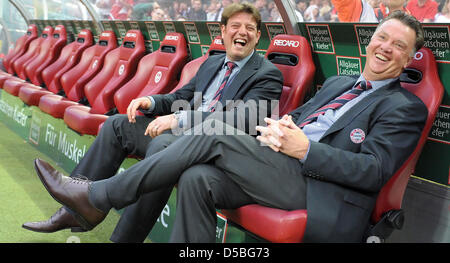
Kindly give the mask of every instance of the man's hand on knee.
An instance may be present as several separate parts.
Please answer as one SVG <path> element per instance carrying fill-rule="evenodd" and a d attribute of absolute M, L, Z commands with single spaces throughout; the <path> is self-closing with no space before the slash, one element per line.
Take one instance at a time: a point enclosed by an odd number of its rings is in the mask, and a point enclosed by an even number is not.
<path fill-rule="evenodd" d="M 282 119 L 278 120 L 274 120 L 269 118 L 265 118 L 266 124 L 267 122 L 267 127 L 257 126 L 256 130 L 262 134 L 256 138 L 270 147 L 277 152 L 281 152 L 287 155 L 295 158 L 300 159 L 304 158 L 308 150 L 309 146 L 309 140 L 303 132 L 292 120 L 292 116 L 285 115 Z"/>
<path fill-rule="evenodd" d="M 151 104 L 151 100 L 147 97 L 140 97 L 142 98 L 133 99 L 130 103 L 127 109 L 127 113 L 128 119 L 130 123 L 135 123 L 136 121 L 135 119 L 136 115 L 136 111 L 139 109 L 143 109 L 145 110 L 150 108 Z"/>
<path fill-rule="evenodd" d="M 150 123 L 147 128 L 144 135 L 148 135 L 152 137 L 153 138 L 159 135 L 163 132 L 170 129 L 176 128 L 178 125 L 178 121 L 175 116 L 174 114 L 172 114 L 163 116 L 157 118 L 151 122 Z"/>

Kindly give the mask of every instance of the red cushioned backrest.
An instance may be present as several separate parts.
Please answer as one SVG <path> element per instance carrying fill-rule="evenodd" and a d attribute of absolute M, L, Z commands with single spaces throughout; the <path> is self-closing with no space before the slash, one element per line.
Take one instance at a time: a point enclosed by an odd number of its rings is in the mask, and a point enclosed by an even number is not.
<path fill-rule="evenodd" d="M 77 64 L 83 51 L 87 48 L 93 44 L 93 39 L 92 32 L 87 29 L 82 29 L 78 35 L 76 40 L 71 43 L 67 45 L 62 49 L 61 53 L 55 62 L 54 62 L 42 71 L 42 77 L 45 84 L 48 90 L 54 93 L 58 93 L 62 88 L 60 81 L 61 76 L 75 65 Z"/>
<path fill-rule="evenodd" d="M 114 96 L 114 102 L 119 113 L 126 113 L 127 108 L 132 99 L 148 95 L 169 93 L 178 82 L 177 78 L 181 70 L 186 63 L 188 58 L 187 43 L 182 33 L 168 33 L 160 44 L 160 48 L 156 51 L 147 55 L 140 60 L 137 71 L 134 77 L 116 92 Z"/>
<path fill-rule="evenodd" d="M 27 50 L 31 41 L 37 38 L 38 37 L 37 26 L 31 23 L 28 27 L 27 32 L 21 37 L 16 41 L 14 48 L 10 50 L 3 60 L 3 64 L 8 73 L 13 74 L 15 74 L 14 69 L 11 65 L 15 60 L 24 54 Z"/>
<path fill-rule="evenodd" d="M 219 53 L 225 53 L 225 49 L 221 36 L 217 36 L 213 41 L 210 46 L 206 54 L 196 59 L 191 61 L 185 65 L 182 71 L 180 78 L 180 80 L 177 85 L 171 92 L 172 93 L 179 89 L 185 85 L 194 77 L 202 63 L 207 59 L 209 55 L 213 55 Z"/>
<path fill-rule="evenodd" d="M 285 35 L 281 34 L 274 37 L 270 44 L 266 54 L 266 58 L 276 65 L 283 75 L 284 81 L 282 94 L 280 99 L 279 114 L 280 117 L 290 112 L 298 107 L 303 102 L 306 92 L 311 88 L 315 71 L 315 66 L 312 59 L 311 48 L 308 41 L 304 37 L 296 35 Z"/>
<path fill-rule="evenodd" d="M 439 77 L 435 59 L 430 49 L 426 48 L 422 48 L 416 53 L 415 57 L 400 79 L 402 82 L 402 86 L 420 98 L 428 108 L 428 117 L 420 138 L 418 143 L 414 151 L 400 168 L 381 190 L 377 199 L 376 205 L 372 215 L 372 220 L 377 223 L 384 213 L 390 210 L 397 210 L 401 208 L 404 193 L 410 176 L 413 171 L 430 131 L 443 97 L 444 89 Z M 411 83 L 407 76 L 413 76 L 412 79 L 421 80 L 416 83 Z M 413 74 L 419 71 L 419 75 Z M 409 74 L 404 74 L 408 72 L 413 72 Z"/>
<path fill-rule="evenodd" d="M 24 80 L 28 77 L 26 76 L 25 71 L 25 67 L 35 59 L 39 54 L 41 47 L 41 43 L 48 38 L 52 36 L 53 31 L 53 27 L 49 26 L 48 26 L 46 27 L 45 27 L 40 36 L 40 37 L 32 41 L 29 46 L 26 53 L 19 58 L 17 59 L 13 62 L 13 66 L 14 70 L 19 77 Z"/>
<path fill-rule="evenodd" d="M 86 97 L 91 106 L 90 113 L 104 114 L 115 107 L 114 102 L 114 93 L 127 82 L 132 78 L 135 73 L 139 61 L 145 53 L 144 39 L 142 33 L 138 30 L 129 30 L 123 40 L 123 44 L 119 47 L 109 52 L 105 58 L 103 67 L 99 73 L 90 81 L 86 84 L 85 89 Z"/>
<path fill-rule="evenodd" d="M 79 101 L 85 97 L 84 88 L 87 83 L 94 78 L 97 73 L 99 72 L 103 65 L 104 59 L 107 53 L 117 47 L 117 40 L 114 31 L 105 31 L 101 33 L 97 44 L 86 49 L 83 53 L 78 64 L 62 75 L 60 81 L 67 98 L 73 101 Z"/>
<path fill-rule="evenodd" d="M 57 25 L 54 29 L 52 35 L 48 37 L 41 43 L 41 47 L 39 53 L 37 57 L 25 67 L 25 71 L 27 76 L 33 84 L 38 85 L 43 85 L 42 71 L 59 57 L 62 49 L 66 44 L 67 39 L 66 28 L 62 25 Z"/>

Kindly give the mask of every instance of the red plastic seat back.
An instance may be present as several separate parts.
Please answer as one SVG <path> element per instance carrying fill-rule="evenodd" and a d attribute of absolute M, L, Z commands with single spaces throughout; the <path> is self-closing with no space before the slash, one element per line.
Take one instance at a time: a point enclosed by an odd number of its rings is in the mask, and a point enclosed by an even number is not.
<path fill-rule="evenodd" d="M 137 71 L 134 77 L 116 92 L 114 96 L 114 102 L 119 113 L 126 113 L 127 108 L 132 99 L 148 95 L 169 93 L 174 88 L 178 81 L 177 79 L 181 70 L 186 63 L 188 58 L 187 43 L 182 33 L 167 33 L 160 45 L 160 48 L 156 51 L 147 55 L 140 60 Z"/>
<path fill-rule="evenodd" d="M 142 33 L 138 30 L 129 30 L 126 35 L 121 46 L 111 51 L 106 55 L 102 69 L 93 79 L 86 84 L 85 89 L 85 95 L 91 106 L 90 113 L 100 114 L 104 114 L 115 107 L 114 102 L 114 93 L 127 82 L 132 78 L 136 71 L 139 60 L 143 57 L 145 50 L 144 39 Z"/>
<path fill-rule="evenodd" d="M 82 29 L 78 35 L 75 41 L 67 45 L 62 49 L 61 53 L 55 62 L 54 62 L 42 71 L 42 78 L 48 90 L 54 93 L 58 93 L 62 88 L 60 81 L 61 76 L 75 65 L 77 64 L 83 51 L 88 47 L 92 46 L 93 42 L 93 37 L 91 31 L 87 29 Z"/>
<path fill-rule="evenodd" d="M 196 59 L 191 61 L 184 66 L 180 77 L 180 80 L 175 88 L 172 89 L 171 93 L 175 92 L 176 91 L 185 85 L 194 77 L 202 63 L 207 59 L 209 55 L 212 55 L 220 53 L 225 53 L 225 49 L 221 36 L 217 36 L 213 41 L 210 46 L 206 54 Z"/>
<path fill-rule="evenodd" d="M 428 117 L 420 138 L 415 149 L 405 162 L 381 190 L 377 199 L 376 205 L 372 215 L 373 222 L 378 222 L 384 213 L 390 210 L 397 210 L 401 208 L 404 193 L 410 176 L 413 171 L 430 131 L 443 97 L 444 89 L 439 77 L 435 59 L 430 49 L 426 48 L 422 48 L 416 54 L 412 62 L 404 72 L 400 78 L 402 82 L 402 87 L 406 89 L 420 98 L 428 108 Z"/>
<path fill-rule="evenodd" d="M 46 26 L 39 37 L 31 42 L 25 54 L 24 54 L 19 58 L 18 58 L 12 63 L 14 72 L 22 79 L 26 81 L 27 77 L 25 73 L 25 67 L 35 59 L 39 54 L 41 47 L 42 42 L 48 38 L 52 36 L 53 31 L 53 27 L 49 26 Z"/>
<path fill-rule="evenodd" d="M 26 52 L 32 40 L 38 38 L 37 26 L 34 24 L 30 24 L 28 27 L 27 32 L 21 37 L 16 41 L 14 48 L 10 50 L 3 60 L 3 64 L 7 72 L 11 74 L 14 74 L 14 68 L 11 66 L 14 61 L 21 56 Z"/>
<path fill-rule="evenodd" d="M 277 66 L 282 73 L 284 78 L 283 89 L 280 100 L 279 109 L 279 115 L 280 117 L 290 112 L 298 107 L 303 102 L 306 92 L 311 88 L 315 72 L 315 66 L 312 57 L 310 44 L 304 37 L 296 35 L 285 35 L 281 34 L 273 37 L 266 54 L 266 58 Z"/>
<path fill-rule="evenodd" d="M 66 30 L 63 25 L 57 25 L 54 30 L 51 36 L 47 37 L 41 44 L 39 55 L 34 58 L 25 68 L 26 75 L 34 85 L 38 85 L 39 86 L 43 84 L 42 71 L 56 60 L 59 56 L 63 47 L 66 45 L 67 37 Z"/>
<path fill-rule="evenodd" d="M 67 98 L 73 101 L 79 101 L 85 97 L 84 88 L 86 84 L 95 77 L 102 67 L 106 54 L 117 47 L 117 41 L 114 31 L 105 31 L 101 33 L 97 44 L 86 49 L 83 53 L 78 64 L 62 75 L 60 81 Z"/>

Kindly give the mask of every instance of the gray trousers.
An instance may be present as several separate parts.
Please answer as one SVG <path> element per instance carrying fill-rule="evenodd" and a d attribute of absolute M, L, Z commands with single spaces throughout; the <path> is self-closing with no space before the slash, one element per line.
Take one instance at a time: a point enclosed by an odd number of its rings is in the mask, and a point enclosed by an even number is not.
<path fill-rule="evenodd" d="M 163 149 L 178 137 L 171 134 L 162 134 L 157 142 L 151 144 L 152 138 L 144 135 L 145 130 L 153 118 L 137 116 L 136 123 L 132 124 L 129 123 L 126 115 L 115 115 L 108 118 L 94 142 L 86 153 L 84 157 L 71 173 L 74 177 L 84 176 L 93 181 L 109 178 L 115 175 L 118 169 L 125 158 L 130 155 L 141 157 L 146 157 Z M 170 196 L 173 187 L 168 187 L 145 195 L 135 203 L 125 209 L 110 239 L 115 242 L 143 242 L 152 228 Z"/>
<path fill-rule="evenodd" d="M 166 133 L 162 134 L 153 141 L 151 137 L 143 135 L 146 128 L 153 119 L 140 116 L 138 116 L 136 124 L 130 124 L 125 115 L 114 115 L 107 120 L 93 144 L 89 149 L 85 156 L 73 171 L 71 176 L 84 176 L 93 181 L 109 178 L 115 174 L 123 161 L 128 155 L 133 155 L 147 158 L 153 154 L 162 150 L 179 137 Z M 151 192 L 143 195 L 134 203 L 125 208 L 114 230 L 110 239 L 114 242 L 143 242 L 150 232 L 157 220 L 169 198 L 174 186 L 173 185 L 166 188 Z M 202 174 L 203 170 L 191 169 L 187 173 L 197 173 Z M 214 168 L 219 174 L 220 170 Z"/>
<path fill-rule="evenodd" d="M 111 237 L 111 241 L 120 243 L 143 242 L 150 232 L 169 199 L 174 186 L 174 185 L 162 189 L 144 194 L 134 203 L 125 208 L 117 224 Z M 161 134 L 149 143 L 146 153 L 146 158 L 164 149 L 179 137 L 171 134 Z"/>
<path fill-rule="evenodd" d="M 113 115 L 107 119 L 95 140 L 79 163 L 74 169 L 71 174 L 73 178 L 82 175 L 93 181 L 109 178 L 115 174 L 125 158 L 129 155 L 133 155 L 145 158 L 148 144 L 151 142 L 152 138 L 148 136 L 143 136 L 148 124 L 154 119 L 141 116 L 137 116 L 134 124 L 129 123 L 126 115 Z"/>
<path fill-rule="evenodd" d="M 235 133 L 235 128 L 214 120 L 205 128 L 198 126 L 193 129 L 203 129 L 204 133 L 213 135 L 185 135 L 180 137 L 163 150 L 139 162 L 123 172 L 113 177 L 92 183 L 89 195 L 90 200 L 97 208 L 107 211 L 112 208 L 121 209 L 138 201 L 141 196 L 173 187 L 182 178 L 178 185 L 177 210 L 174 228 L 171 238 L 172 242 L 212 242 L 211 235 L 216 230 L 211 218 L 215 217 L 214 208 L 236 208 L 244 204 L 253 203 L 289 210 L 306 208 L 306 181 L 302 173 L 302 166 L 298 160 L 283 154 L 275 152 L 268 147 L 260 145 L 259 141 L 248 135 L 216 135 L 212 133 L 226 134 Z M 202 172 L 207 167 L 213 167 L 208 169 L 215 172 Z M 198 230 L 206 228 L 207 235 Z M 220 182 L 214 188 L 211 182 Z M 200 134 L 197 130 L 193 134 Z M 199 189 L 203 189 L 203 194 Z"/>

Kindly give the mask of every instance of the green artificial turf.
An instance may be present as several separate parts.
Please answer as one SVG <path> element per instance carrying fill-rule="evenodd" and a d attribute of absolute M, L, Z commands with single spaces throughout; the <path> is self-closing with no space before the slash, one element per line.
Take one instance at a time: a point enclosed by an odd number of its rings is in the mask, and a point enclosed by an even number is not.
<path fill-rule="evenodd" d="M 48 219 L 61 205 L 52 198 L 45 189 L 36 174 L 34 169 L 33 162 L 34 158 L 41 158 L 47 161 L 56 168 L 58 168 L 55 163 L 47 156 L 40 152 L 8 128 L 0 121 L 0 238 L 0 243 L 44 242 L 59 243 L 78 241 L 82 243 L 87 243 L 110 242 L 109 239 L 119 218 L 119 214 L 115 211 L 111 211 L 103 223 L 90 232 L 78 233 L 73 233 L 69 230 L 65 230 L 49 234 L 32 232 L 21 227 L 23 223 L 29 221 L 39 221 Z"/>

